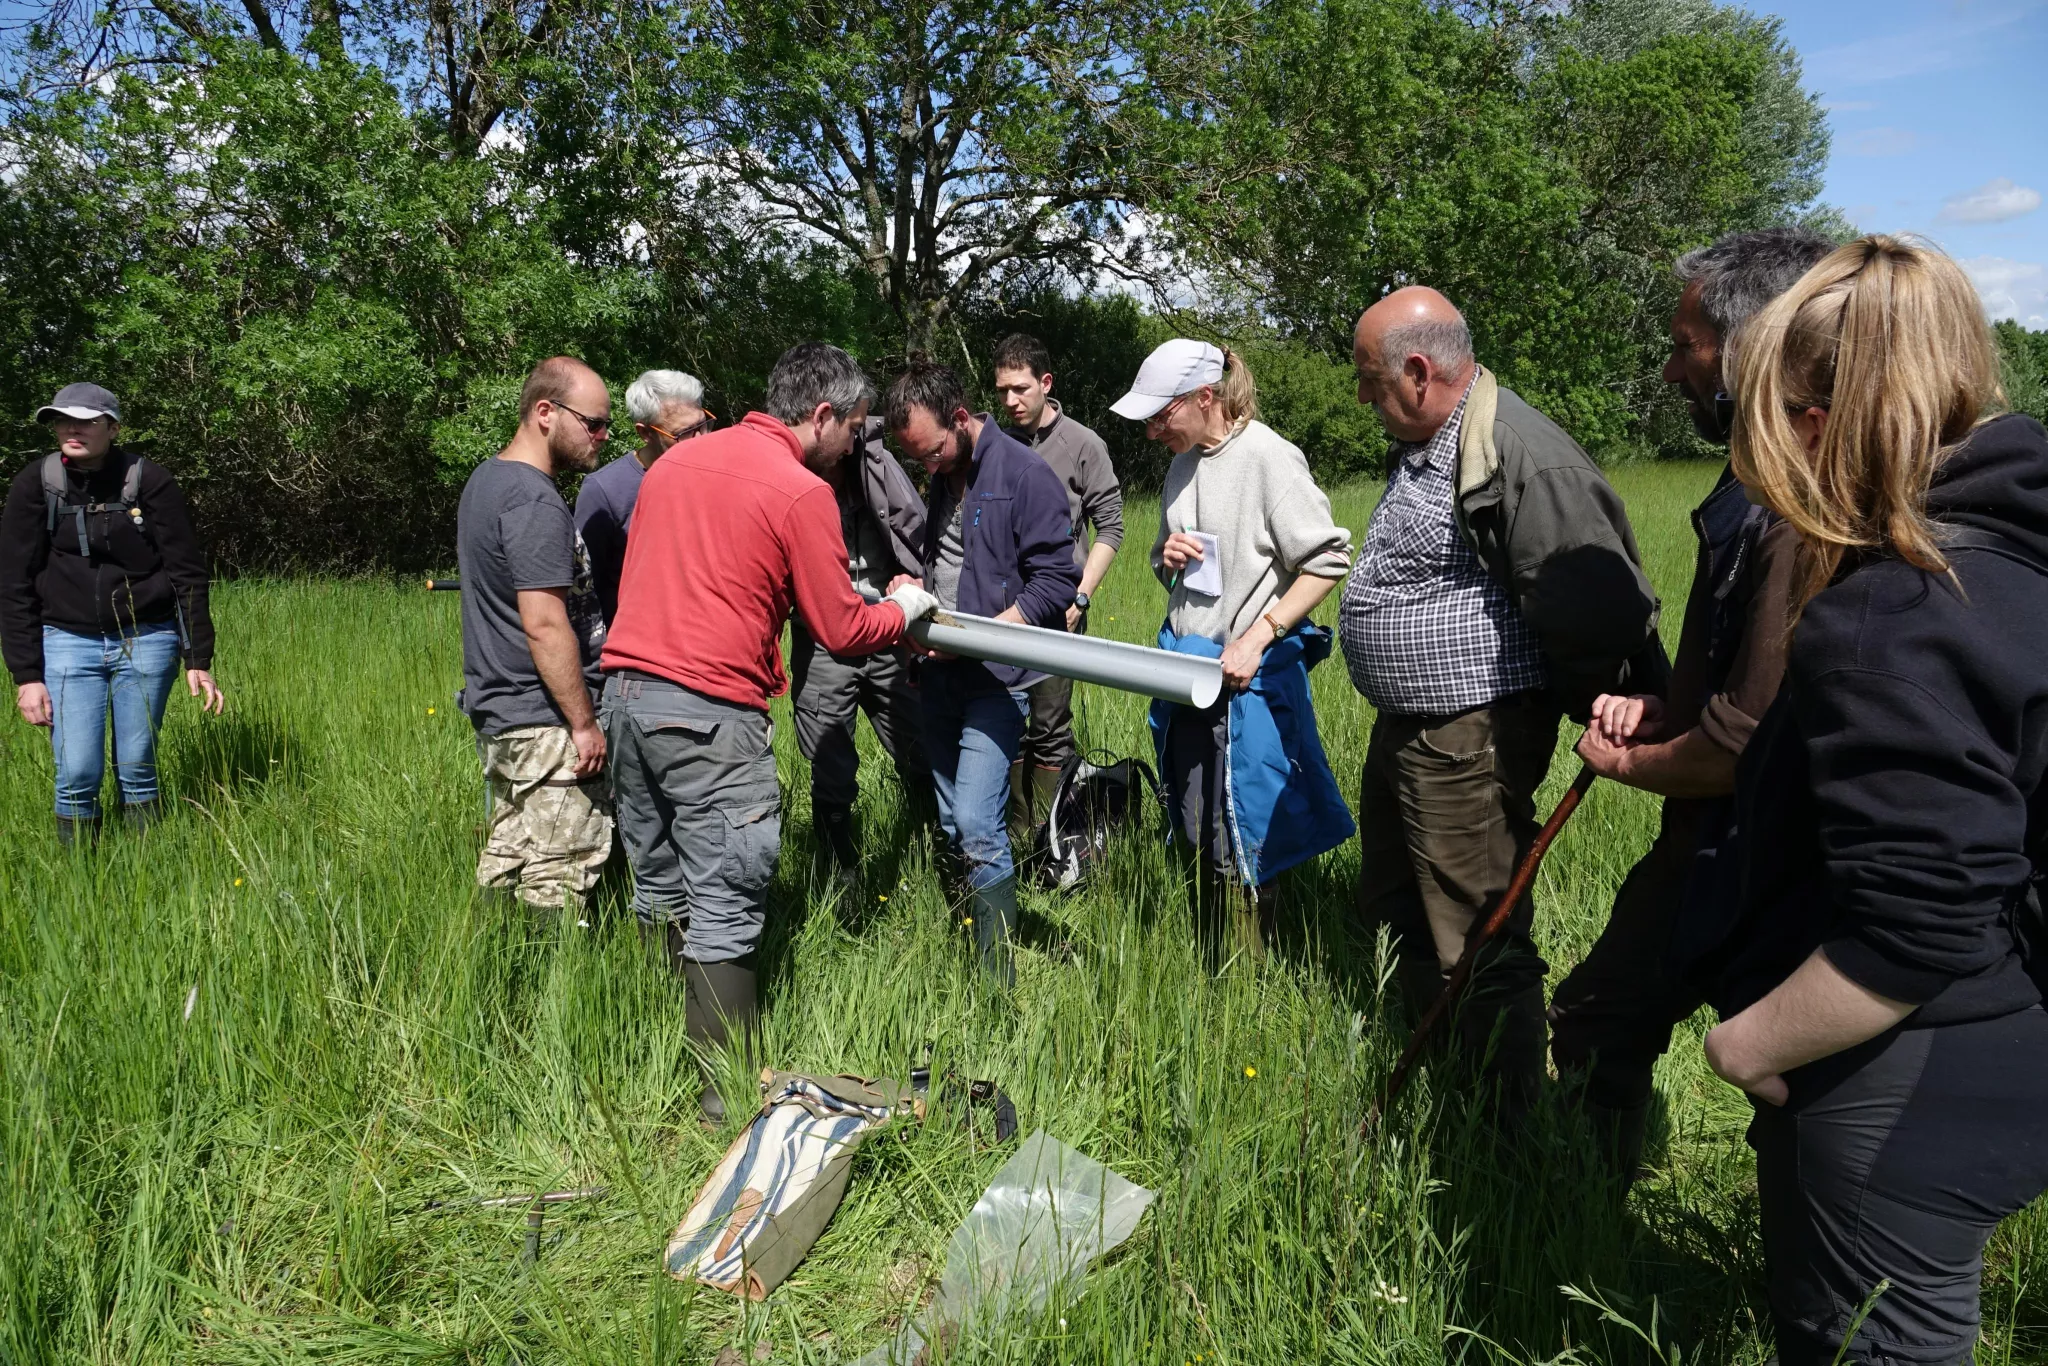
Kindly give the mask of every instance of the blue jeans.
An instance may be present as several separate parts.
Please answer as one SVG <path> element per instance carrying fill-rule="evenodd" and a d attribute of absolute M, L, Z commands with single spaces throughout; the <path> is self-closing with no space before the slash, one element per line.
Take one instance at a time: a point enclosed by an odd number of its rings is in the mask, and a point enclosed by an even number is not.
<path fill-rule="evenodd" d="M 1031 698 L 1026 691 L 1003 689 L 977 660 L 929 661 L 922 670 L 924 744 L 933 775 L 942 827 L 965 863 L 970 888 L 983 889 L 1012 876 L 1014 867 L 1006 823 L 1011 765 L 1018 756 Z"/>
<path fill-rule="evenodd" d="M 99 816 L 99 794 L 105 770 L 106 731 L 110 712 L 113 725 L 116 777 L 124 805 L 153 801 L 158 795 L 156 752 L 158 733 L 180 658 L 179 634 L 173 623 L 143 624 L 127 635 L 88 636 L 46 626 L 43 630 L 44 680 L 52 705 L 51 735 L 56 769 L 55 814 L 68 819 L 91 819 Z"/>

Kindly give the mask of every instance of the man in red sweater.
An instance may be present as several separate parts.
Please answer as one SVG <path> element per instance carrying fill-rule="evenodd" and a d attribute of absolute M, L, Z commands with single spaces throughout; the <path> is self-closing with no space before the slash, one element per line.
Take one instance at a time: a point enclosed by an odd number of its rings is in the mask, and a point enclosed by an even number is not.
<path fill-rule="evenodd" d="M 863 655 L 898 644 L 908 622 L 933 610 L 937 601 L 920 587 L 901 587 L 882 603 L 865 603 L 852 587 L 835 492 L 819 475 L 847 454 L 868 413 L 870 386 L 851 357 L 837 347 L 808 342 L 785 352 L 770 375 L 764 407 L 736 426 L 671 447 L 646 473 L 629 531 L 617 609 L 603 652 L 603 719 L 612 759 L 617 824 L 634 867 L 636 911 L 661 939 L 685 982 L 687 1032 L 704 1050 L 716 1049 L 736 1030 L 749 1041 L 758 1007 L 753 956 L 763 928 L 765 896 L 780 851 L 779 797 L 767 705 L 786 688 L 779 638 L 794 607 L 818 642 L 834 655 Z M 707 1119 L 721 1121 L 726 1110 L 715 1086 L 707 1083 L 699 1102 Z"/>

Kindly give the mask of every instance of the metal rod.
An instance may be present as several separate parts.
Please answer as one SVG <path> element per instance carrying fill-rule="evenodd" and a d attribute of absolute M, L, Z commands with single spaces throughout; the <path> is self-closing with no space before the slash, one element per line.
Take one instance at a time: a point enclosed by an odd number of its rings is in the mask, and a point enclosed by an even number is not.
<path fill-rule="evenodd" d="M 1199 708 L 1211 706 L 1222 693 L 1221 660 L 952 612 L 941 612 L 912 624 L 908 635 L 926 648 L 1102 685 Z"/>
<path fill-rule="evenodd" d="M 1369 1132 L 1403 1090 L 1410 1074 L 1433 1033 L 1450 1012 L 1474 971 L 1478 954 L 1502 930 L 1522 896 L 1527 892 L 1547 851 L 1598 775 L 1589 767 L 1583 767 L 1530 846 L 1503 896 L 1477 932 L 1470 936 L 1442 991 L 1423 1016 L 1409 1042 L 1390 1073 L 1380 1095 L 1368 1113 L 1362 1129 Z"/>

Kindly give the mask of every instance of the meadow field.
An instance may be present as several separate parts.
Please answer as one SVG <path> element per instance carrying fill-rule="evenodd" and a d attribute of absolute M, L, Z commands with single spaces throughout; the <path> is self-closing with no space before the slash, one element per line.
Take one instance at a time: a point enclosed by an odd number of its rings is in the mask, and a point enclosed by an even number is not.
<path fill-rule="evenodd" d="M 984 1120 L 941 1107 L 864 1148 L 839 1216 L 791 1281 L 760 1306 L 669 1279 L 661 1246 L 732 1135 L 699 1126 L 679 988 L 641 949 L 613 881 L 582 918 L 544 929 L 475 905 L 470 880 L 483 810 L 471 729 L 452 704 L 461 658 L 456 600 L 405 582 L 228 583 L 215 596 L 227 717 L 203 720 L 177 695 L 163 749 L 173 815 L 141 842 L 113 829 L 96 858 L 60 854 L 51 833 L 47 740 L 10 715 L 0 736 L 0 1362 L 841 1362 L 873 1349 L 932 1292 L 950 1234 L 1004 1158 Z M 807 786 L 790 727 L 777 727 L 787 820 L 763 966 L 767 1060 L 782 1068 L 901 1077 L 922 1058 L 1004 1086 L 1029 1132 L 1040 1127 L 1159 1193 L 1135 1236 L 1091 1272 L 1078 1299 L 958 1359 L 1120 1363 L 1761 1362 L 1768 1354 L 1746 1101 L 1704 1068 L 1696 1019 L 1661 1066 L 1650 1175 L 1625 1200 L 1596 1174 L 1578 1118 L 1555 1103 L 1503 1148 L 1424 1075 L 1384 1126 L 1361 1138 L 1359 1120 L 1404 1037 L 1379 955 L 1350 922 L 1355 844 L 1296 874 L 1279 944 L 1267 963 L 1207 971 L 1193 939 L 1186 884 L 1152 838 L 1127 839 L 1101 878 L 1073 897 L 1030 896 L 1016 993 L 991 999 L 864 727 L 865 895 L 853 905 L 813 885 Z M 1556 976 L 1585 952 L 1623 872 L 1650 841 L 1654 803 L 1600 784 L 1550 856 L 1538 888 L 1539 929 Z M 2048 1360 L 2048 1208 L 2003 1226 L 1988 1257 L 1982 1363 Z M 1634 465 L 1617 471 L 1674 635 L 1692 560 L 1686 513 L 1715 473 L 1704 465 Z M 1155 506 L 1132 506 L 1133 535 L 1092 616 L 1097 633 L 1150 642 L 1162 602 L 1142 560 Z M 1334 658 L 1314 675 L 1323 737 L 1345 787 L 1354 787 L 1372 715 Z M 1140 698 L 1083 688 L 1078 709 L 1086 746 L 1149 757 Z M 535 1261 L 524 1261 L 525 1211 L 476 1199 L 598 1184 L 607 1195 L 550 1211 Z M 1339 489 L 1339 519 L 1362 534 L 1377 486 Z M 1566 729 L 1544 806 L 1574 772 Z M 728 1095 L 747 1084 L 725 1058 Z"/>

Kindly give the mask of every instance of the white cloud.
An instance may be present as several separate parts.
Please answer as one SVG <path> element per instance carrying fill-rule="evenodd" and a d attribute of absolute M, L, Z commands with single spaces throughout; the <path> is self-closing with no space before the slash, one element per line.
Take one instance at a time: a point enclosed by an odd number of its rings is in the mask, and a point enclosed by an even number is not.
<path fill-rule="evenodd" d="M 1886 157 L 1906 154 L 1917 150 L 1926 144 L 1927 139 L 1917 132 L 1891 127 L 1879 127 L 1859 132 L 1848 137 L 1845 150 L 1851 155 L 1867 157 Z"/>
<path fill-rule="evenodd" d="M 2042 203 L 2042 194 L 2034 189 L 2018 185 L 2008 177 L 1998 177 L 1973 190 L 1946 198 L 1939 216 L 1942 221 L 1957 223 L 1996 223 L 2019 217 L 2037 209 Z"/>
<path fill-rule="evenodd" d="M 1975 284 L 1982 299 L 1988 316 L 1995 320 L 2010 318 L 2031 329 L 2048 328 L 2048 267 L 2040 263 L 2018 261 L 1996 256 L 1979 256 L 1958 262 Z"/>

